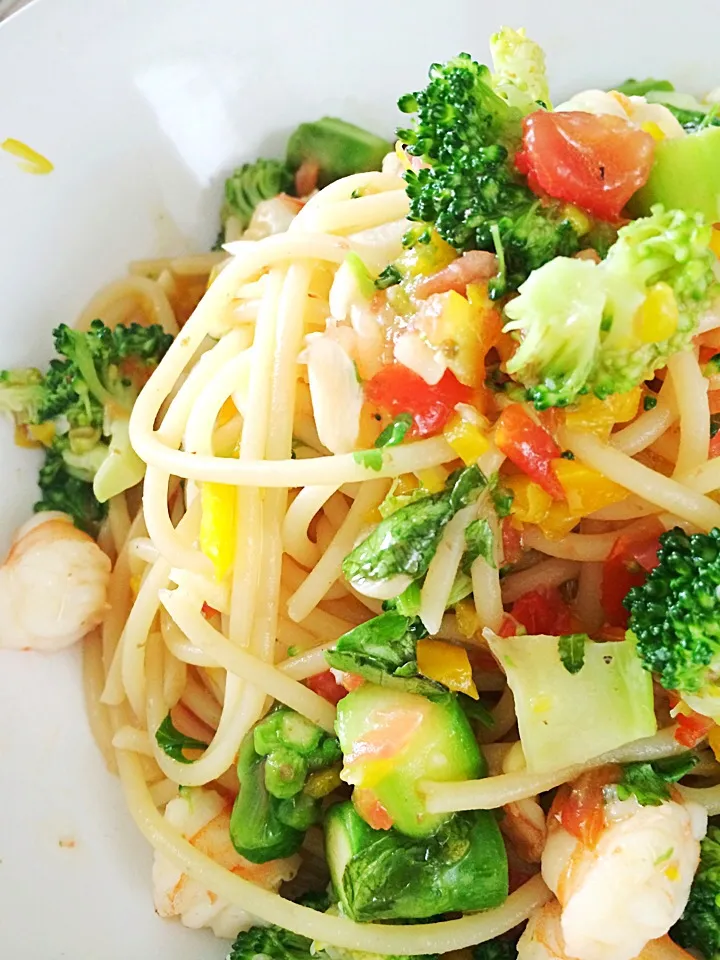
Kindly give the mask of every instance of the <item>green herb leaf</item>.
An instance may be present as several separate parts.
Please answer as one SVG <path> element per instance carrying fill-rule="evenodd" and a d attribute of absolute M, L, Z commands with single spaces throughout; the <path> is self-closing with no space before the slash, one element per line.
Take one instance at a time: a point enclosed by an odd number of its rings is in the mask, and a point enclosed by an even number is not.
<path fill-rule="evenodd" d="M 710 420 L 710 437 L 714 438 L 720 429 L 720 414 L 712 414 Z"/>
<path fill-rule="evenodd" d="M 486 517 L 472 521 L 465 530 L 465 538 L 467 546 L 461 561 L 461 572 L 468 574 L 474 562 L 478 557 L 482 557 L 488 565 L 495 569 L 496 565 L 494 554 L 494 534 Z"/>
<path fill-rule="evenodd" d="M 514 495 L 512 491 L 507 488 L 502 486 L 500 482 L 499 474 L 495 474 L 490 479 L 488 483 L 488 489 L 497 515 L 499 519 L 503 519 L 510 514 Z"/>
<path fill-rule="evenodd" d="M 669 80 L 657 80 L 653 78 L 648 78 L 644 80 L 638 80 L 631 78 L 613 89 L 628 96 L 643 96 L 652 91 L 672 92 L 675 88 Z"/>
<path fill-rule="evenodd" d="M 571 461 L 575 459 L 575 457 L 571 450 L 565 450 L 560 454 L 561 458 L 566 460 Z"/>
<path fill-rule="evenodd" d="M 382 451 L 377 450 L 369 450 L 357 451 L 353 453 L 353 458 L 355 462 L 364 467 L 379 472 L 383 466 L 383 460 Z"/>
<path fill-rule="evenodd" d="M 378 448 L 393 446 L 400 444 L 412 426 L 413 420 L 412 415 L 408 413 L 401 413 L 389 424 L 385 427 L 376 440 L 374 446 Z"/>
<path fill-rule="evenodd" d="M 404 616 L 412 618 L 417 616 L 420 608 L 421 588 L 419 581 L 413 581 L 406 589 L 405 591 L 396 598 L 396 608 L 398 612 Z"/>
<path fill-rule="evenodd" d="M 622 778 L 616 787 L 619 800 L 624 800 L 634 795 L 641 805 L 657 806 L 671 798 L 669 785 L 678 782 L 694 768 L 698 761 L 698 756 L 689 752 L 676 757 L 671 757 L 652 762 L 641 762 L 628 764 L 624 767 Z"/>
<path fill-rule="evenodd" d="M 375 292 L 375 285 L 366 265 L 357 253 L 351 251 L 346 255 L 345 262 L 352 272 L 358 285 L 358 288 L 363 298 L 370 300 Z"/>
<path fill-rule="evenodd" d="M 578 673 L 583 667 L 585 658 L 585 644 L 589 639 L 586 634 L 573 634 L 559 637 L 558 642 L 558 647 L 559 655 L 564 667 L 569 673 L 574 674 Z"/>
<path fill-rule="evenodd" d="M 425 574 L 438 546 L 445 526 L 459 510 L 473 502 L 487 482 L 477 465 L 454 472 L 449 478 L 444 491 L 424 497 L 399 509 L 381 522 L 366 539 L 356 546 L 343 562 L 343 573 L 348 581 L 369 580 L 386 580 L 399 575 L 406 575 L 416 580 Z"/>
<path fill-rule="evenodd" d="M 400 283 L 402 279 L 400 271 L 391 263 L 379 274 L 375 281 L 375 287 L 379 290 L 383 290 Z"/>
<path fill-rule="evenodd" d="M 158 745 L 171 759 L 187 764 L 194 762 L 183 755 L 183 751 L 187 749 L 198 750 L 206 750 L 208 744 L 183 734 L 174 727 L 170 713 L 166 717 L 157 729 L 155 736 Z"/>
<path fill-rule="evenodd" d="M 657 398 L 650 395 L 646 395 L 643 400 L 643 409 L 646 411 L 653 409 L 657 406 Z"/>

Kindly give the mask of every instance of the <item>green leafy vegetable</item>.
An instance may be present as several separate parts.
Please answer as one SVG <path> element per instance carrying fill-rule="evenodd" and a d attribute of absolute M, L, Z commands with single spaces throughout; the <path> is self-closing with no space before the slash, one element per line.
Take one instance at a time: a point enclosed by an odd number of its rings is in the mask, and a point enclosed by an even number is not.
<path fill-rule="evenodd" d="M 462 558 L 460 568 L 463 573 L 469 574 L 472 565 L 478 557 L 482 557 L 491 568 L 496 568 L 494 552 L 495 547 L 492 529 L 486 517 L 473 520 L 465 529 L 466 549 Z"/>
<path fill-rule="evenodd" d="M 375 281 L 375 285 L 378 290 L 383 290 L 396 285 L 402 281 L 402 275 L 396 265 L 390 264 L 379 274 Z"/>
<path fill-rule="evenodd" d="M 718 667 L 720 663 L 720 530 L 715 528 L 708 534 L 686 534 L 681 528 L 675 528 L 661 535 L 657 567 L 651 571 L 643 585 L 630 590 L 624 602 L 630 613 L 629 626 L 637 640 L 638 652 L 646 669 L 656 674 L 664 688 L 679 692 L 686 700 L 690 695 L 692 708 L 715 716 L 718 699 Z"/>
<path fill-rule="evenodd" d="M 496 252 L 505 267 L 490 285 L 493 298 L 517 288 L 533 270 L 559 255 L 570 256 L 580 247 L 578 237 L 560 202 L 537 199 L 515 168 L 513 160 L 521 141 L 522 112 L 507 101 L 512 86 L 506 82 L 507 72 L 501 79 L 503 97 L 494 92 L 490 72 L 463 53 L 444 64 L 433 64 L 426 89 L 400 98 L 398 105 L 403 114 L 418 114 L 414 127 L 397 131 L 411 155 L 419 157 L 429 166 L 405 172 L 411 219 L 433 225 L 442 238 L 459 251 L 478 249 Z M 530 59 L 536 68 L 539 60 L 537 50 L 522 66 L 527 93 L 515 88 L 526 104 L 534 92 L 540 75 L 528 69 Z M 523 47 L 514 46 L 522 59 L 531 42 L 525 40 Z M 519 75 L 519 60 L 512 65 L 508 59 L 508 67 Z"/>
<path fill-rule="evenodd" d="M 716 287 L 713 271 L 714 256 L 709 248 L 711 230 L 702 217 L 677 210 L 667 211 L 655 206 L 651 216 L 631 222 L 619 231 L 618 240 L 602 263 L 576 259 L 558 258 L 535 271 L 520 289 L 520 296 L 507 304 L 505 311 L 510 320 L 504 330 L 522 332 L 522 343 L 507 365 L 508 372 L 525 386 L 536 407 L 565 406 L 590 390 L 600 398 L 627 391 L 650 377 L 674 354 L 687 348 L 697 328 L 698 319 Z M 678 307 L 677 329 L 669 337 L 649 342 L 638 334 L 637 313 L 650 294 Z"/>
<path fill-rule="evenodd" d="M 706 837 L 701 842 L 701 853 L 700 864 L 694 878 L 689 899 L 681 918 L 670 932 L 672 939 L 681 946 L 700 955 L 705 960 L 718 960 L 720 956 L 720 827 L 711 824 Z"/>
<path fill-rule="evenodd" d="M 170 713 L 166 717 L 158 728 L 155 735 L 158 746 L 172 759 L 186 764 L 193 762 L 183 754 L 185 750 L 205 750 L 209 744 L 183 734 L 174 727 Z"/>
<path fill-rule="evenodd" d="M 518 953 L 517 946 L 517 937 L 511 937 L 505 936 L 492 939 L 479 944 L 472 949 L 473 960 L 517 960 Z"/>
<path fill-rule="evenodd" d="M 625 800 L 634 795 L 642 806 L 658 806 L 671 798 L 670 785 L 678 782 L 694 768 L 698 761 L 697 756 L 691 753 L 650 762 L 636 762 L 624 766 L 622 776 L 617 786 L 617 795 L 620 800 Z"/>
<path fill-rule="evenodd" d="M 440 541 L 445 526 L 459 510 L 473 502 L 487 483 L 485 478 L 477 466 L 471 466 L 457 472 L 449 477 L 444 491 L 420 498 L 397 510 L 381 522 L 368 537 L 353 549 L 343 562 L 343 573 L 349 582 L 379 581 L 402 575 L 417 579 L 425 574 Z"/>
<path fill-rule="evenodd" d="M 172 338 L 160 326 L 120 325 L 111 330 L 99 320 L 94 320 L 86 332 L 73 330 L 63 324 L 54 331 L 55 346 L 59 356 L 52 360 L 45 374 L 31 368 L 0 373 L 0 411 L 12 415 L 16 423 L 29 437 L 40 439 L 45 447 L 46 459 L 39 476 L 42 498 L 35 506 L 35 510 L 58 510 L 68 513 L 79 527 L 94 535 L 105 512 L 105 501 L 137 483 L 143 478 L 145 467 L 131 448 L 128 433 L 129 416 L 138 393 L 170 345 Z"/>
<path fill-rule="evenodd" d="M 644 411 L 648 411 L 655 408 L 657 405 L 657 398 L 650 395 L 646 395 L 643 400 L 643 407 Z"/>
<path fill-rule="evenodd" d="M 576 674 L 582 669 L 585 659 L 585 651 L 586 643 L 590 640 L 586 634 L 573 634 L 559 637 L 558 644 L 559 655 L 562 663 L 566 670 L 571 674 Z"/>
<path fill-rule="evenodd" d="M 240 854 L 253 863 L 263 863 L 276 858 L 288 856 L 298 851 L 308 827 L 320 821 L 323 790 L 316 790 L 309 779 L 314 774 L 339 766 L 341 755 L 338 741 L 310 721 L 286 707 L 279 707 L 267 715 L 244 739 L 239 751 L 237 767 L 240 789 L 231 814 L 230 833 L 233 844 Z M 334 788 L 334 781 L 329 777 L 329 790 Z"/>
<path fill-rule="evenodd" d="M 488 484 L 489 492 L 497 515 L 500 520 L 510 515 L 514 494 L 509 488 L 503 486 L 500 481 L 500 476 L 496 473 L 491 478 Z"/>
<path fill-rule="evenodd" d="M 675 88 L 671 82 L 666 80 L 657 80 L 650 78 L 641 81 L 630 78 L 615 88 L 613 88 L 627 96 L 644 96 L 651 91 L 674 91 Z"/>
<path fill-rule="evenodd" d="M 505 850 L 495 817 L 488 810 L 454 815 L 432 836 L 420 839 L 404 836 L 395 830 L 383 831 L 372 830 L 358 815 L 350 802 L 332 807 L 326 818 L 326 849 L 334 891 L 345 914 L 359 922 L 394 919 L 420 919 L 448 912 L 484 910 L 498 905 L 506 899 L 508 890 L 508 870 Z"/>
<path fill-rule="evenodd" d="M 383 466 L 383 456 L 380 450 L 369 450 L 357 451 L 353 453 L 353 458 L 355 462 L 364 467 L 379 472 Z"/>
<path fill-rule="evenodd" d="M 379 448 L 397 445 L 403 441 L 406 435 L 412 426 L 413 422 L 412 414 L 407 413 L 401 413 L 389 424 L 385 427 L 376 440 L 374 446 Z"/>

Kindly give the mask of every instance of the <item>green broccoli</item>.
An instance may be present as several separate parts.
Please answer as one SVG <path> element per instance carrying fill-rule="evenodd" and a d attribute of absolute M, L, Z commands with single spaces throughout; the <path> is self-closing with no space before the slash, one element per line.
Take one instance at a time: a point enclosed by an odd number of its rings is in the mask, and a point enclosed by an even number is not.
<path fill-rule="evenodd" d="M 418 115 L 414 127 L 397 131 L 411 155 L 422 158 L 429 166 L 405 172 L 411 219 L 433 225 L 443 239 L 459 251 L 474 249 L 495 251 L 501 264 L 500 275 L 490 283 L 494 298 L 517 288 L 533 270 L 557 256 L 574 254 L 580 242 L 562 204 L 555 201 L 540 201 L 514 167 L 514 157 L 520 145 L 522 113 L 493 90 L 491 73 L 464 53 L 444 64 L 434 64 L 430 69 L 430 81 L 425 90 L 401 97 L 398 104 L 402 113 Z"/>
<path fill-rule="evenodd" d="M 550 96 L 546 72 L 544 51 L 536 42 L 527 37 L 524 29 L 516 30 L 508 27 L 504 27 L 490 38 L 490 46 L 494 69 L 492 77 L 493 88 L 513 106 L 525 113 L 535 110 L 540 105 L 551 110 Z"/>
<path fill-rule="evenodd" d="M 628 390 L 647 379 L 675 353 L 687 348 L 696 329 L 699 315 L 705 309 L 716 286 L 713 271 L 714 256 L 709 248 L 711 230 L 700 215 L 654 206 L 651 216 L 634 221 L 622 228 L 606 259 L 600 265 L 588 260 L 557 258 L 532 274 L 520 289 L 520 296 L 506 305 L 507 330 L 522 333 L 522 343 L 507 365 L 508 373 L 523 384 L 537 407 L 564 406 L 576 400 L 578 396 L 592 390 L 599 398 Z"/>
<path fill-rule="evenodd" d="M 225 182 L 225 201 L 221 216 L 224 223 L 231 216 L 237 220 L 242 230 L 247 229 L 254 211 L 260 202 L 270 199 L 281 193 L 294 193 L 293 173 L 287 164 L 279 160 L 261 158 L 253 163 L 246 163 L 236 169 Z"/>
<path fill-rule="evenodd" d="M 692 885 L 689 899 L 681 918 L 670 932 L 672 939 L 683 947 L 700 955 L 706 960 L 719 960 L 720 956 L 720 827 L 711 825 L 706 836 L 701 842 L 701 860 Z"/>
<path fill-rule="evenodd" d="M 717 681 L 720 661 L 720 530 L 715 528 L 708 534 L 686 534 L 681 528 L 674 528 L 660 536 L 659 565 L 651 571 L 643 585 L 631 589 L 624 602 L 630 612 L 629 627 L 637 639 L 637 649 L 645 667 L 657 675 L 664 688 L 679 692 L 696 709 L 712 716 L 720 714 L 720 686 Z"/>
<path fill-rule="evenodd" d="M 301 124 L 289 138 L 287 149 L 287 166 L 295 172 L 304 162 L 316 163 L 318 168 L 318 184 L 321 188 L 338 179 L 356 173 L 380 169 L 383 158 L 393 147 L 388 141 L 344 120 L 332 117 L 324 117 L 317 121 Z"/>
<path fill-rule="evenodd" d="M 76 525 L 94 534 L 105 513 L 104 504 L 113 496 L 138 483 L 144 474 L 144 465 L 134 453 L 129 442 L 128 427 L 131 410 L 138 393 L 170 345 L 172 338 L 158 325 L 146 327 L 136 324 L 109 329 L 99 320 L 94 320 L 87 332 L 73 330 L 62 323 L 54 332 L 55 346 L 59 356 L 53 359 L 44 375 L 36 370 L 13 370 L 0 373 L 0 411 L 11 414 L 30 439 L 42 442 L 46 449 L 45 463 L 40 471 L 39 481 L 42 497 L 35 506 L 36 510 L 60 510 L 72 516 Z"/>
<path fill-rule="evenodd" d="M 479 944 L 473 948 L 472 952 L 473 960 L 517 960 L 518 953 L 517 946 L 518 935 L 510 936 L 497 937 Z"/>
<path fill-rule="evenodd" d="M 341 753 L 337 739 L 325 733 L 320 727 L 286 707 L 279 707 L 259 722 L 244 740 L 239 751 L 237 769 L 241 787 L 232 811 L 230 827 L 231 840 L 240 854 L 252 862 L 259 863 L 293 854 L 300 848 L 307 828 L 321 819 L 321 799 L 338 785 Z"/>

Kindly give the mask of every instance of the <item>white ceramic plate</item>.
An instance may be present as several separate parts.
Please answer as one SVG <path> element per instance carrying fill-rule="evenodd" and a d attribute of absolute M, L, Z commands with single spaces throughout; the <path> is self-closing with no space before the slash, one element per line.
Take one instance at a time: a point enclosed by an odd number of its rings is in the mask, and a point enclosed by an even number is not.
<path fill-rule="evenodd" d="M 281 152 L 287 132 L 299 121 L 333 113 L 389 135 L 396 123 L 396 95 L 421 85 L 428 65 L 466 49 L 483 59 L 488 35 L 504 23 L 526 27 L 546 48 L 556 95 L 637 76 L 672 77 L 678 86 L 701 90 L 718 84 L 717 45 L 720 11 L 714 0 L 686 0 L 681 4 L 619 0 L 505 0 L 501 5 L 482 0 L 308 0 L 38 0 L 0 26 L 0 141 L 13 136 L 51 158 L 56 170 L 44 178 L 22 173 L 13 158 L 0 151 L 0 367 L 44 361 L 50 353 L 49 331 L 60 321 L 70 321 L 97 287 L 122 272 L 128 259 L 206 249 L 215 235 L 222 177 L 238 161 Z M 49 660 L 29 654 L 0 654 L 0 955 L 15 960 L 197 960 L 224 957 L 227 945 L 156 918 L 150 894 L 150 853 L 123 807 L 118 784 L 105 773 L 84 722 L 77 655 L 72 652 Z M 3 487 L 0 544 L 26 515 L 35 496 L 33 456 L 12 446 L 10 428 L 0 423 Z"/>

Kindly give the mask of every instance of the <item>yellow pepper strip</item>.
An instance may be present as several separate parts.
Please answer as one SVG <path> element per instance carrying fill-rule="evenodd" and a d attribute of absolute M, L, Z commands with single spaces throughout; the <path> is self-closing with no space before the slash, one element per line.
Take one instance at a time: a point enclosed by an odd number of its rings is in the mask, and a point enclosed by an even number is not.
<path fill-rule="evenodd" d="M 236 525 L 236 506 L 237 492 L 235 487 L 211 482 L 203 482 L 201 489 L 201 499 L 202 513 L 200 529 L 200 546 L 202 551 L 214 564 L 216 580 L 222 581 L 228 574 L 233 564 L 235 551 Z"/>
<path fill-rule="evenodd" d="M 652 121 L 647 121 L 641 124 L 641 129 L 652 136 L 655 141 L 661 141 L 667 138 L 662 129 L 658 125 L 658 124 Z"/>
<path fill-rule="evenodd" d="M 606 478 L 597 471 L 577 461 L 558 458 L 553 461 L 553 467 L 566 495 L 569 513 L 579 517 L 586 516 L 605 506 L 627 499 L 628 491 L 618 484 Z"/>
<path fill-rule="evenodd" d="M 546 515 L 537 525 L 545 537 L 550 540 L 561 540 L 576 526 L 580 518 L 575 514 L 570 512 L 568 505 L 564 502 L 554 502 Z"/>
<path fill-rule="evenodd" d="M 591 221 L 587 215 L 579 208 L 572 204 L 566 204 L 563 208 L 562 212 L 565 219 L 569 220 L 578 236 L 583 236 L 588 233 L 592 225 Z"/>
<path fill-rule="evenodd" d="M 716 257 L 720 258 L 720 230 L 714 227 L 712 230 L 710 243 L 709 246 L 712 251 Z"/>
<path fill-rule="evenodd" d="M 238 412 L 237 408 L 231 396 L 229 397 L 220 409 L 217 419 L 217 426 L 222 426 L 234 418 Z"/>
<path fill-rule="evenodd" d="M 636 312 L 633 321 L 634 330 L 641 341 L 645 343 L 652 343 L 662 341 L 669 337 L 676 331 L 679 318 L 679 311 L 676 299 L 673 291 L 669 284 L 660 281 L 650 288 L 645 299 Z"/>
<path fill-rule="evenodd" d="M 504 484 L 513 494 L 513 499 L 511 507 L 511 513 L 519 522 L 538 524 L 547 516 L 553 502 L 549 494 L 538 485 L 525 476 L 515 475 L 504 480 Z"/>
<path fill-rule="evenodd" d="M 487 438 L 476 424 L 472 423 L 456 413 L 443 430 L 445 438 L 454 451 L 463 461 L 467 465 L 471 465 L 477 462 L 478 458 L 488 450 L 490 445 Z"/>
<path fill-rule="evenodd" d="M 50 173 L 54 170 L 54 166 L 47 158 L 24 143 L 13 138 L 9 138 L 0 144 L 0 148 L 15 157 L 20 161 L 19 166 L 25 172 L 37 175 L 46 175 Z"/>
<path fill-rule="evenodd" d="M 708 741 L 716 760 L 720 761 L 720 727 L 717 725 L 711 728 L 708 734 Z"/>
<path fill-rule="evenodd" d="M 422 639 L 417 642 L 416 653 L 419 672 L 428 678 L 443 684 L 451 690 L 464 693 L 476 700 L 480 698 L 472 677 L 472 671 L 467 651 L 463 648 L 442 640 Z"/>
<path fill-rule="evenodd" d="M 463 637 L 470 639 L 476 634 L 482 625 L 477 613 L 474 602 L 469 598 L 465 598 L 455 604 L 455 608 L 456 622 L 459 630 Z"/>
<path fill-rule="evenodd" d="M 437 232 L 433 230 L 428 243 L 418 243 L 411 249 L 402 254 L 397 263 L 401 273 L 406 273 L 411 277 L 426 277 L 446 267 L 457 258 L 458 254 Z"/>
<path fill-rule="evenodd" d="M 589 394 L 581 398 L 574 408 L 566 411 L 566 424 L 569 429 L 592 433 L 601 439 L 607 440 L 615 424 L 630 421 L 637 412 L 641 397 L 641 388 L 637 387 L 624 393 L 611 395 L 603 401 Z"/>
<path fill-rule="evenodd" d="M 447 479 L 448 473 L 442 466 L 436 466 L 416 471 L 415 475 L 419 481 L 421 485 L 431 493 L 441 492 L 445 487 L 445 483 Z"/>

